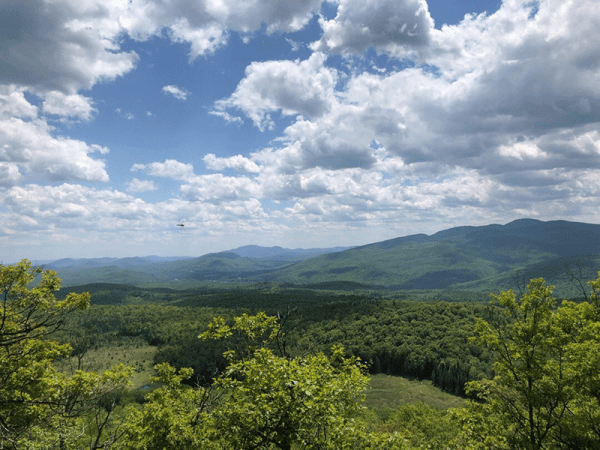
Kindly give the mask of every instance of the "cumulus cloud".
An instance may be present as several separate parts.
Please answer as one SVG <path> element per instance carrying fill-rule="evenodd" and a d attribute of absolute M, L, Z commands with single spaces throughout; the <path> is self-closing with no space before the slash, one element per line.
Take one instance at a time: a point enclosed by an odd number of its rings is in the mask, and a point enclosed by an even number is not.
<path fill-rule="evenodd" d="M 91 181 L 108 181 L 108 174 L 106 173 L 104 161 L 92 158 L 90 154 L 98 150 L 82 141 L 60 137 L 55 138 L 50 135 L 45 124 L 37 122 L 25 122 L 19 119 L 0 122 L 0 153 L 3 160 L 11 161 L 23 167 L 25 171 L 43 175 L 47 179 L 53 181 L 78 180 Z"/>
<path fill-rule="evenodd" d="M 90 121 L 92 117 L 93 113 L 97 111 L 93 106 L 93 102 L 91 98 L 76 94 L 66 95 L 58 91 L 52 91 L 45 94 L 42 106 L 42 113 L 49 114 L 65 117 L 75 117 L 85 121 Z"/>
<path fill-rule="evenodd" d="M 174 85 L 167 85 L 162 88 L 162 90 L 165 94 L 169 94 L 177 99 L 184 101 L 187 100 L 187 99 L 190 94 L 187 90 L 178 87 Z"/>
<path fill-rule="evenodd" d="M 468 16 L 461 24 L 431 31 L 430 47 L 422 52 L 436 69 L 424 66 L 377 74 L 367 73 L 352 74 L 342 90 L 321 98 L 329 100 L 320 115 L 300 117 L 286 129 L 281 139 L 286 145 L 278 149 L 267 149 L 254 157 L 263 164 L 278 166 L 282 172 L 319 166 L 328 169 L 359 167 L 368 169 L 376 164 L 376 151 L 370 144 L 378 141 L 379 151 L 400 159 L 401 163 L 435 173 L 438 167 L 461 167 L 489 175 L 497 171 L 547 170 L 557 166 L 576 171 L 584 166 L 596 167 L 598 162 L 593 131 L 600 120 L 600 58 L 592 37 L 600 32 L 600 14 L 589 14 L 600 7 L 593 2 L 560 2 L 547 0 L 533 15 L 531 3 L 517 1 L 507 2 L 493 15 Z M 274 66 L 264 65 L 249 70 L 233 96 L 226 101 L 229 106 L 235 105 L 264 129 L 269 113 L 283 106 L 274 96 L 260 96 L 266 85 L 275 93 L 286 83 L 273 77 L 259 77 L 254 75 L 275 72 Z M 268 79 L 270 83 L 249 81 Z M 244 99 L 254 99 L 245 106 Z"/>
<path fill-rule="evenodd" d="M 0 62 L 0 175 L 2 210 L 0 217 L 0 246 L 19 234 L 19 226 L 59 238 L 80 225 L 96 232 L 144 229 L 156 230 L 185 216 L 187 230 L 202 229 L 206 236 L 261 230 L 283 230 L 304 238 L 317 235 L 340 244 L 339 235 L 352 244 L 357 226 L 373 230 L 373 240 L 463 223 L 505 222 L 523 215 L 544 218 L 576 216 L 598 222 L 597 206 L 600 194 L 600 48 L 600 4 L 590 0 L 545 0 L 536 4 L 525 0 L 505 0 L 496 13 L 468 16 L 461 23 L 435 30 L 424 0 L 340 0 L 335 18 L 319 20 L 323 31 L 308 59 L 252 62 L 232 94 L 215 104 L 210 114 L 239 124 L 244 116 L 261 130 L 273 129 L 278 135 L 266 148 L 229 157 L 208 154 L 202 159 L 207 169 L 221 173 L 195 175 L 193 166 L 173 159 L 132 166 L 133 172 L 180 181 L 179 197 L 150 205 L 131 194 L 156 189 L 154 182 L 135 178 L 126 185 L 129 194 L 68 184 L 48 188 L 30 183 L 20 186 L 26 179 L 105 181 L 109 178 L 101 156 L 109 150 L 62 136 L 46 122 L 46 115 L 89 120 L 95 115 L 94 101 L 78 92 L 103 80 L 112 80 L 135 68 L 137 54 L 121 51 L 118 35 L 143 40 L 157 35 L 190 45 L 190 60 L 217 51 L 235 31 L 247 40 L 258 30 L 289 32 L 302 29 L 321 7 L 321 1 L 243 1 L 137 0 L 26 2 L 7 1 L 0 5 L 0 51 L 8 56 Z M 374 71 L 369 49 L 391 57 L 387 68 Z M 163 87 L 164 93 L 185 101 L 190 93 L 174 85 Z M 275 130 L 277 114 L 287 118 L 285 130 Z M 27 101 L 32 93 L 40 102 Z"/>
<path fill-rule="evenodd" d="M 60 236 L 68 235 L 70 245 L 86 246 L 95 241 L 105 243 L 103 252 L 113 238 L 120 245 L 125 245 L 134 238 L 132 231 L 142 228 L 142 224 L 148 230 L 156 229 L 159 223 L 158 207 L 144 202 L 136 197 L 111 189 L 95 189 L 79 185 L 67 183 L 55 186 L 42 186 L 34 184 L 12 187 L 3 193 L 3 214 L 0 218 L 0 241 L 5 249 L 9 249 L 15 245 L 12 241 L 26 240 L 29 246 L 47 247 L 57 251 L 54 245 L 57 237 L 57 248 L 63 248 L 62 254 L 71 247 L 65 247 Z"/>
<path fill-rule="evenodd" d="M 8 187 L 16 185 L 22 179 L 22 175 L 20 173 L 19 168 L 17 164 L 4 162 L 0 162 L 0 187 Z"/>
<path fill-rule="evenodd" d="M 198 27 L 191 24 L 186 17 L 176 19 L 174 23 L 170 25 L 170 35 L 172 40 L 176 42 L 186 42 L 190 44 L 189 58 L 191 63 L 196 58 L 201 55 L 214 52 L 219 47 L 225 44 L 227 40 L 227 34 L 225 29 L 220 23 L 208 23 Z"/>
<path fill-rule="evenodd" d="M 131 192 L 144 192 L 153 191 L 158 189 L 152 180 L 141 180 L 137 178 L 133 178 L 130 182 L 127 183 L 127 190 Z"/>
<path fill-rule="evenodd" d="M 416 49 L 429 45 L 431 30 L 434 24 L 429 14 L 426 0 L 368 0 L 364 1 L 348 0 L 340 0 L 336 17 L 331 20 L 321 18 L 319 22 L 323 30 L 323 34 L 320 40 L 312 44 L 313 50 L 340 53 L 362 54 L 366 49 L 371 47 L 383 52 L 398 56 L 402 56 L 412 53 Z"/>
<path fill-rule="evenodd" d="M 322 0 L 292 0 L 281 2 L 277 0 L 257 1 L 241 1 L 227 0 L 221 1 L 203 0 L 199 1 L 181 0 L 173 0 L 167 4 L 157 0 L 132 0 L 120 16 L 119 21 L 131 36 L 138 39 L 144 39 L 160 33 L 164 28 L 173 41 L 190 43 L 190 60 L 211 53 L 227 42 L 228 30 L 233 30 L 246 35 L 258 30 L 265 24 L 267 33 L 296 31 L 303 28 L 320 8 Z"/>
<path fill-rule="evenodd" d="M 21 180 L 25 174 L 40 176 L 51 181 L 79 180 L 84 181 L 108 181 L 108 175 L 105 169 L 105 162 L 94 157 L 94 153 L 107 154 L 109 149 L 95 145 L 90 145 L 82 141 L 61 136 L 55 136 L 52 129 L 43 118 L 39 118 L 37 108 L 26 100 L 21 90 L 5 86 L 0 89 L 0 161 L 3 165 L 4 185 L 13 185 Z"/>
<path fill-rule="evenodd" d="M 64 181 L 73 180 L 106 182 L 109 178 L 105 168 L 105 162 L 101 159 L 97 158 L 96 154 L 104 155 L 109 152 L 108 148 L 61 136 L 39 114 L 38 107 L 30 103 L 25 97 L 23 88 L 18 88 L 13 85 L 7 86 L 0 86 L 0 164 L 2 164 L 2 186 L 12 186 L 24 180 L 26 176 L 41 177 L 50 181 Z M 67 96 L 59 92 L 50 92 L 44 100 L 41 112 L 64 114 L 86 120 L 93 112 L 90 99 L 75 94 Z M 66 104 L 65 110 L 60 109 Z"/>
<path fill-rule="evenodd" d="M 108 152 L 104 147 L 91 146 L 82 141 L 61 137 L 53 137 L 46 123 L 39 121 L 26 121 L 16 118 L 10 120 L 0 121 L 0 160 L 18 165 L 26 172 L 43 175 L 46 179 L 53 181 L 79 180 L 86 181 L 108 181 L 108 175 L 105 169 L 105 161 L 94 159 L 91 155 L 97 151 Z"/>
<path fill-rule="evenodd" d="M 13 117 L 18 118 L 36 118 L 38 114 L 38 108 L 27 101 L 24 95 L 24 89 L 20 89 L 13 85 L 0 85 L 0 119 L 9 119 Z"/>
<path fill-rule="evenodd" d="M 224 158 L 217 157 L 216 155 L 210 153 L 204 156 L 203 160 L 208 168 L 212 170 L 216 170 L 233 169 L 240 172 L 259 172 L 259 168 L 256 163 L 241 155 L 236 155 L 232 157 Z"/>
<path fill-rule="evenodd" d="M 219 204 L 226 204 L 232 201 L 245 201 L 262 196 L 259 184 L 247 177 L 228 177 L 221 174 L 213 174 L 207 175 L 197 176 L 187 181 L 180 189 L 183 197 L 187 200 L 195 202 L 202 201 L 211 202 Z"/>
<path fill-rule="evenodd" d="M 202 254 L 210 244 L 215 251 L 223 250 L 221 240 L 224 235 L 233 244 L 236 235 L 286 229 L 265 223 L 266 215 L 259 200 L 251 198 L 233 200 L 229 202 L 190 202 L 184 199 L 170 199 L 156 203 L 148 203 L 132 195 L 111 189 L 97 189 L 67 183 L 55 186 L 46 186 L 31 184 L 0 190 L 2 212 L 0 219 L 0 246 L 3 258 L 17 259 L 23 257 L 23 248 L 34 251 L 38 258 L 51 258 L 73 256 L 72 250 L 88 251 L 94 256 L 104 256 L 110 253 L 120 256 L 143 253 L 150 245 L 154 251 L 169 254 L 174 252 Z M 186 223 L 184 234 L 175 225 L 184 216 Z"/>
<path fill-rule="evenodd" d="M 335 70 L 324 66 L 326 55 L 319 53 L 314 53 L 306 61 L 278 61 L 256 62 L 246 68 L 245 78 L 238 85 L 235 92 L 228 98 L 217 102 L 215 106 L 217 113 L 230 108 L 239 109 L 251 119 L 255 125 L 262 130 L 273 127 L 273 123 L 269 112 L 280 111 L 282 115 L 288 116 L 301 114 L 310 117 L 320 117 L 328 111 L 333 101 L 335 84 L 337 79 L 337 74 Z"/>
<path fill-rule="evenodd" d="M 471 108 L 474 118 L 479 119 L 471 124 L 472 128 L 485 126 L 495 120 L 504 119 L 502 126 L 509 131 L 522 131 L 537 133 L 558 127 L 572 127 L 600 120 L 599 91 L 597 87 L 600 65 L 600 52 L 591 42 L 600 37 L 598 30 L 600 7 L 596 2 L 559 2 L 550 0 L 541 3 L 533 17 L 531 2 L 506 2 L 494 15 L 471 17 L 454 27 L 445 27 L 435 34 L 435 43 L 430 60 L 451 80 L 458 79 L 463 88 L 462 106 Z"/>
<path fill-rule="evenodd" d="M 131 171 L 145 170 L 150 175 L 154 176 L 170 178 L 178 180 L 188 180 L 194 176 L 194 170 L 192 165 L 179 162 L 179 161 L 167 159 L 163 162 L 153 162 L 149 164 L 133 164 Z"/>
<path fill-rule="evenodd" d="M 31 87 L 41 91 L 60 91 L 66 94 L 72 94 L 81 89 L 90 88 L 100 80 L 110 80 L 122 75 L 135 67 L 138 57 L 134 52 L 121 52 L 117 43 L 117 35 L 121 32 L 116 15 L 115 1 L 106 6 L 99 1 L 82 3 L 66 1 L 49 2 L 38 0 L 7 0 L 0 3 L 0 52 L 3 56 L 0 62 L 0 84 L 14 84 Z"/>

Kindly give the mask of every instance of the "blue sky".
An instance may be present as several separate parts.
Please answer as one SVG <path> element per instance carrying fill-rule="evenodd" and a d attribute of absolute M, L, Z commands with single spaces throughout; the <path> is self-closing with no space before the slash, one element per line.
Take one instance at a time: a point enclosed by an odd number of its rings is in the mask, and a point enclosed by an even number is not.
<path fill-rule="evenodd" d="M 78 257 L 165 255 L 199 255 L 249 244 L 295 248 L 359 245 L 414 233 L 432 233 L 451 226 L 502 223 L 524 217 L 600 222 L 600 128 L 600 4 L 592 0 L 491 1 L 471 0 L 287 0 L 172 0 L 169 5 L 159 0 L 7 0 L 0 3 L 0 260 L 7 262 Z"/>

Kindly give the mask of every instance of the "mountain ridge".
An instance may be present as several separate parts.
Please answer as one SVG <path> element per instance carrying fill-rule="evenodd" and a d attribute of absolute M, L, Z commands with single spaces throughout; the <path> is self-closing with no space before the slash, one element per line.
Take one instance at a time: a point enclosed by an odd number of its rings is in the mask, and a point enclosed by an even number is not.
<path fill-rule="evenodd" d="M 578 259 L 588 254 L 586 273 L 590 272 L 596 260 L 594 255 L 600 255 L 600 225 L 565 221 L 542 221 L 534 219 L 520 219 L 503 225 L 465 226 L 453 227 L 430 235 L 415 234 L 348 248 L 335 247 L 328 249 L 285 249 L 279 246 L 265 247 L 250 245 L 222 252 L 208 254 L 195 258 L 182 258 L 170 261 L 152 262 L 148 258 L 98 259 L 90 261 L 88 265 L 106 264 L 102 267 L 68 266 L 69 262 L 77 265 L 77 260 L 60 260 L 59 275 L 65 278 L 66 285 L 85 282 L 114 282 L 108 276 L 133 285 L 168 285 L 172 288 L 176 283 L 233 282 L 265 282 L 312 286 L 367 286 L 383 289 L 459 289 L 486 290 L 515 277 L 517 273 L 533 273 L 527 268 L 536 268 L 541 271 L 550 271 L 549 275 L 563 284 L 568 277 L 565 270 L 556 268 L 571 260 L 576 264 L 583 264 Z M 535 276 L 546 276 L 541 272 Z"/>

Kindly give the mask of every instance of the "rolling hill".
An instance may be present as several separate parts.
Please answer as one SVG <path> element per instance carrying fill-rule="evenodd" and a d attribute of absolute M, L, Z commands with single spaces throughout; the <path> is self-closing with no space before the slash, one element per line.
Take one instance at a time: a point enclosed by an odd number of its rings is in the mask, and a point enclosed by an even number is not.
<path fill-rule="evenodd" d="M 56 271 L 63 281 L 63 286 L 70 286 L 94 283 L 114 283 L 141 286 L 187 284 L 187 287 L 207 281 L 231 281 L 260 279 L 265 275 L 280 267 L 302 261 L 315 256 L 347 249 L 347 247 L 339 247 L 328 249 L 287 249 L 275 247 L 246 246 L 224 252 L 207 254 L 197 258 L 187 257 L 159 257 L 155 256 L 143 257 L 79 259 L 66 258 L 48 263 L 45 267 Z"/>
<path fill-rule="evenodd" d="M 57 270 L 65 286 L 101 282 L 118 283 L 142 286 L 166 286 L 173 287 L 214 281 L 231 282 L 251 282 L 262 281 L 322 288 L 350 286 L 400 290 L 415 289 L 454 289 L 484 291 L 522 287 L 530 278 L 543 277 L 570 296 L 578 295 L 571 279 L 576 272 L 584 280 L 595 278 L 600 262 L 600 225 L 562 221 L 545 222 L 531 219 L 522 219 L 504 225 L 466 226 L 447 229 L 431 235 L 417 234 L 346 249 L 298 249 L 292 250 L 275 247 L 246 246 L 226 252 L 209 254 L 196 258 L 176 258 L 161 261 L 156 258 L 139 258 L 84 260 L 61 260 L 47 266 Z"/>

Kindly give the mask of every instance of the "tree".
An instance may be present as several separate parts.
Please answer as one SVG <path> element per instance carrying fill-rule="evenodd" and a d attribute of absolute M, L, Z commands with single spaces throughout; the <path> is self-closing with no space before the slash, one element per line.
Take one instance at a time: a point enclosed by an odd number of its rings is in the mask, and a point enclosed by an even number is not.
<path fill-rule="evenodd" d="M 111 391 L 122 387 L 131 373 L 130 369 L 121 366 L 101 374 L 78 371 L 70 377 L 56 369 L 54 363 L 57 359 L 69 356 L 72 348 L 67 344 L 60 344 L 50 339 L 51 335 L 62 327 L 70 314 L 89 307 L 90 297 L 88 293 L 70 294 L 63 300 L 56 300 L 54 293 L 60 286 L 60 281 L 55 272 L 32 267 L 30 261 L 24 260 L 14 265 L 0 266 L 0 448 L 16 448 L 21 443 L 30 439 L 47 441 L 47 448 L 68 448 L 69 427 L 80 420 L 84 414 L 93 410 L 94 403 Z M 95 441 L 99 442 L 105 427 L 100 425 Z"/>
<path fill-rule="evenodd" d="M 363 407 L 357 402 L 368 382 L 364 365 L 356 358 L 346 358 L 341 347 L 334 347 L 329 357 L 323 353 L 292 355 L 287 350 L 285 335 L 281 326 L 284 319 L 259 313 L 253 316 L 245 314 L 228 323 L 218 316 L 200 336 L 204 340 L 226 340 L 229 348 L 224 354 L 229 364 L 224 371 L 214 379 L 210 387 L 192 387 L 181 384 L 183 380 L 191 376 L 191 370 L 183 369 L 178 373 L 166 363 L 157 367 L 160 379 L 165 385 L 147 396 L 147 401 L 142 411 L 132 411 L 127 424 L 127 434 L 122 444 L 125 449 L 246 449 L 369 449 L 378 443 L 385 443 L 386 448 L 394 449 L 394 438 L 387 436 L 369 436 L 358 419 Z"/>
<path fill-rule="evenodd" d="M 205 450 L 221 448 L 218 444 L 210 412 L 214 403 L 217 399 L 212 388 L 202 387 L 193 388 L 182 383 L 192 377 L 192 369 L 184 368 L 178 371 L 167 363 L 155 365 L 158 375 L 152 380 L 163 385 L 147 395 L 143 410 L 129 407 L 127 421 L 125 425 L 123 438 L 119 444 L 122 449 L 142 449 L 146 450 L 157 449 L 185 449 L 189 450 L 200 449 Z"/>
<path fill-rule="evenodd" d="M 599 448 L 600 436 L 594 428 L 600 410 L 597 397 L 600 378 L 600 358 L 596 355 L 600 338 L 598 301 L 578 303 L 565 301 L 556 309 L 551 287 L 541 278 L 532 280 L 519 299 L 512 290 L 493 295 L 494 302 L 500 307 L 504 320 L 486 322 L 481 319 L 476 325 L 477 341 L 495 352 L 494 379 L 469 383 L 468 390 L 478 394 L 487 404 L 487 412 L 494 415 L 502 423 L 506 440 L 511 448 L 537 449 L 550 448 Z M 600 278 L 591 285 L 600 287 Z"/>
<path fill-rule="evenodd" d="M 205 333 L 201 334 L 201 339 L 223 339 L 237 334 L 247 346 L 240 351 L 228 351 L 225 355 L 230 364 L 225 372 L 215 380 L 216 386 L 229 393 L 226 400 L 213 411 L 213 416 L 218 433 L 231 443 L 233 448 L 256 449 L 274 448 L 288 450 L 292 448 L 343 448 L 345 439 L 352 430 L 361 408 L 357 400 L 368 384 L 364 365 L 356 358 L 345 358 L 343 348 L 335 345 L 329 358 L 323 353 L 292 357 L 286 350 L 285 335 L 277 318 L 260 313 L 255 316 L 244 315 L 235 319 L 231 326 L 216 318 Z"/>

